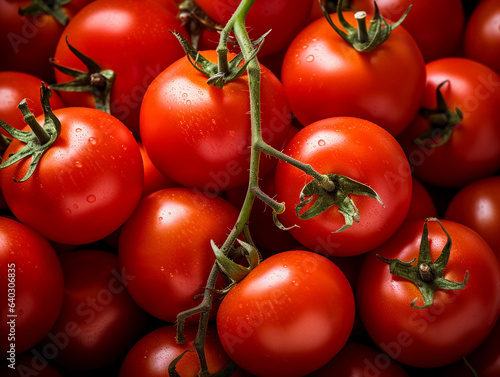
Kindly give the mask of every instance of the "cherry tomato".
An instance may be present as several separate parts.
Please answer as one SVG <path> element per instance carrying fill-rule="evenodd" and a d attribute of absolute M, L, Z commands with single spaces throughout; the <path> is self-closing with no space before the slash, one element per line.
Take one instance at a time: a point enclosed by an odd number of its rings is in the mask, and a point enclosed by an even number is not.
<path fill-rule="evenodd" d="M 15 182 L 13 178 L 20 180 L 25 176 L 31 161 L 30 157 L 0 170 L 0 186 L 7 204 L 15 216 L 22 222 L 36 230 L 52 241 L 69 244 L 84 244 L 97 241 L 113 232 L 130 216 L 141 196 L 143 181 L 143 170 L 142 161 L 138 145 L 131 133 L 118 119 L 104 112 L 89 108 L 61 108 L 53 111 L 61 123 L 61 134 L 42 157 L 32 176 L 24 182 Z M 6 150 L 6 155 L 19 151 L 26 144 L 15 139 Z M 39 124 L 44 125 L 44 117 L 37 117 Z"/>
<path fill-rule="evenodd" d="M 452 243 L 448 262 L 444 269 L 444 279 L 461 284 L 468 274 L 469 278 L 461 290 L 439 289 L 434 292 L 434 299 L 431 305 L 424 308 L 422 296 L 416 284 L 390 272 L 390 266 L 378 258 L 376 254 L 388 259 L 398 259 L 403 262 L 411 262 L 414 258 L 418 258 L 424 224 L 424 220 L 407 221 L 389 241 L 367 255 L 360 272 L 357 289 L 357 303 L 361 318 L 371 338 L 380 349 L 399 362 L 413 366 L 429 368 L 444 366 L 456 361 L 479 346 L 492 329 L 498 319 L 500 304 L 500 266 L 493 252 L 486 242 L 472 230 L 456 222 L 441 220 L 443 226 L 450 236 Z M 436 221 L 428 221 L 428 241 L 431 259 L 436 262 L 449 239 Z M 435 274 L 432 279 L 438 280 Z"/>
<path fill-rule="evenodd" d="M 217 315 L 217 327 L 220 340 L 229 357 L 245 370 L 260 376 L 303 376 L 319 368 L 339 352 L 346 343 L 354 323 L 354 300 L 351 288 L 345 276 L 336 265 L 321 255 L 307 251 L 294 250 L 276 254 L 264 260 L 242 280 L 227 293 L 220 306 Z"/>
<path fill-rule="evenodd" d="M 84 54 L 96 61 L 103 70 L 110 69 L 116 73 L 116 79 L 112 88 L 110 102 L 111 114 L 119 118 L 139 138 L 139 112 L 144 93 L 154 78 L 170 64 L 184 55 L 183 49 L 170 30 L 186 34 L 179 20 L 162 6 L 149 1 L 123 0 L 100 0 L 85 7 L 66 27 L 55 51 L 55 63 L 63 66 L 86 71 L 86 67 L 70 50 L 66 43 L 66 36 L 71 45 Z M 94 107 L 94 97 L 89 93 L 74 93 L 61 91 L 60 95 L 67 106 L 81 106 Z M 71 77 L 56 70 L 57 83 L 72 81 Z"/>
<path fill-rule="evenodd" d="M 178 313 L 196 306 L 198 302 L 194 297 L 202 293 L 215 259 L 210 240 L 221 246 L 230 230 L 235 224 L 238 213 L 237 209 L 220 197 L 208 197 L 198 192 L 185 188 L 168 188 L 154 193 L 141 200 L 135 211 L 123 226 L 120 236 L 119 245 L 120 264 L 134 279 L 128 284 L 127 289 L 135 301 L 150 314 L 167 322 L 175 322 Z"/>
<path fill-rule="evenodd" d="M 411 197 L 411 172 L 403 151 L 394 138 L 384 129 L 369 121 L 350 117 L 336 117 L 322 120 L 305 127 L 294 136 L 285 148 L 284 153 L 306 164 L 310 164 L 319 174 L 335 174 L 344 176 L 368 186 L 377 193 L 383 204 L 373 198 L 363 195 L 348 195 L 359 211 L 359 221 L 346 230 L 335 233 L 347 223 L 344 217 L 335 205 L 309 220 L 296 217 L 295 206 L 300 203 L 300 194 L 305 185 L 312 181 L 312 177 L 291 165 L 280 161 L 277 166 L 275 178 L 276 201 L 285 202 L 286 211 L 278 216 L 285 227 L 291 227 L 290 232 L 299 242 L 314 251 L 333 256 L 348 256 L 364 253 L 379 245 L 390 237 L 402 223 L 407 213 Z M 333 193 L 342 192 L 340 188 Z"/>
<path fill-rule="evenodd" d="M 186 57 L 172 64 L 155 79 L 146 92 L 141 110 L 141 135 L 144 146 L 154 165 L 162 172 L 183 186 L 194 187 L 212 195 L 247 183 L 250 155 L 251 131 L 249 111 L 250 107 L 248 96 L 248 78 L 246 74 L 239 78 L 228 83 L 222 89 L 206 84 L 208 77 L 196 70 Z M 260 96 L 261 100 L 262 130 L 264 141 L 281 150 L 291 123 L 289 106 L 282 86 L 278 79 L 266 68 L 262 67 Z M 261 158 L 260 175 L 270 171 L 275 164 L 275 159 Z M 201 54 L 210 61 L 217 62 L 216 51 L 206 51 Z"/>
<path fill-rule="evenodd" d="M 143 189 L 142 198 L 147 196 L 152 193 L 161 189 L 173 187 L 178 186 L 175 182 L 164 174 L 159 171 L 153 164 L 146 151 L 142 143 L 139 143 L 139 147 L 142 155 L 144 171 L 144 184 Z"/>
<path fill-rule="evenodd" d="M 408 209 L 407 219 L 424 219 L 430 217 L 438 217 L 437 209 L 433 199 L 430 194 L 426 187 L 416 178 L 412 176 L 412 194 L 410 206 L 409 211 Z"/>
<path fill-rule="evenodd" d="M 448 109 L 456 113 L 458 108 L 463 118 L 451 128 L 451 137 L 446 143 L 439 145 L 447 128 L 434 121 L 426 119 L 421 115 L 417 115 L 412 123 L 398 138 L 406 153 L 414 171 L 415 176 L 425 182 L 444 187 L 461 187 L 475 180 L 492 175 L 500 169 L 500 132 L 497 112 L 500 105 L 500 75 L 488 67 L 469 59 L 451 57 L 433 61 L 426 65 L 427 82 L 421 108 L 435 110 L 438 104 L 436 90 L 441 83 L 440 91 Z M 416 144 L 415 139 L 426 131 L 432 133 L 429 143 L 438 145 L 434 147 L 423 144 Z"/>
<path fill-rule="evenodd" d="M 3 319 L 0 324 L 2 336 L 0 340 L 0 349 L 4 357 L 15 357 L 16 353 L 21 353 L 35 346 L 48 333 L 55 322 L 60 311 L 63 299 L 63 277 L 60 264 L 52 247 L 43 237 L 28 227 L 12 219 L 0 217 L 0 260 L 2 285 L 0 289 L 3 299 L 1 305 L 1 310 Z"/>
<path fill-rule="evenodd" d="M 425 74 L 424 61 L 417 45 L 411 36 L 403 28 L 397 27 L 386 41 L 370 51 L 358 52 L 347 43 L 330 25 L 324 17 L 310 24 L 299 33 L 290 45 L 285 56 L 281 73 L 282 82 L 289 100 L 292 112 L 301 124 L 306 125 L 322 119 L 335 116 L 352 116 L 369 120 L 388 130 L 393 135 L 397 135 L 409 124 L 418 111 L 425 84 Z M 352 25 L 357 25 L 353 12 L 343 12 L 345 19 Z M 331 18 L 337 26 L 341 27 L 335 13 Z M 368 15 L 367 22 L 373 17 Z"/>
<path fill-rule="evenodd" d="M 160 377 L 169 376 L 168 369 L 171 362 L 185 351 L 191 351 L 184 354 L 181 359 L 176 365 L 176 371 L 183 377 L 197 377 L 200 370 L 200 363 L 193 344 L 194 339 L 196 335 L 196 327 L 188 326 L 184 328 L 184 334 L 187 340 L 186 344 L 180 345 L 176 342 L 176 326 L 166 326 L 157 329 L 144 336 L 141 340 L 134 345 L 125 358 L 121 367 L 119 377 Z M 221 370 L 229 364 L 230 360 L 221 345 L 218 339 L 216 330 L 213 326 L 209 326 L 207 330 L 207 334 L 205 346 L 205 354 L 209 371 L 213 374 Z M 234 377 L 243 375 L 240 369 L 230 375 Z"/>
<path fill-rule="evenodd" d="M 496 176 L 482 179 L 474 182 L 461 189 L 452 199 L 447 208 L 445 215 L 446 219 L 458 222 L 474 230 L 486 240 L 500 260 L 500 239 L 498 231 L 498 225 L 500 221 L 500 177 Z"/>

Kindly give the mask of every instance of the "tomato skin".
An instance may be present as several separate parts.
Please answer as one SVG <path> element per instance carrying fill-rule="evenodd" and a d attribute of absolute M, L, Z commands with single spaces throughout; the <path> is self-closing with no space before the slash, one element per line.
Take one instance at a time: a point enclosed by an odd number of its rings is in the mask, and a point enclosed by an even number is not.
<path fill-rule="evenodd" d="M 321 255 L 307 251 L 294 250 L 276 254 L 264 260 L 241 281 L 224 297 L 217 314 L 217 327 L 220 340 L 229 357 L 245 370 L 260 376 L 302 376 L 317 369 L 333 357 L 346 343 L 352 328 L 354 319 L 354 298 L 349 284 L 344 274 L 331 262 Z"/>
<path fill-rule="evenodd" d="M 445 217 L 446 219 L 458 222 L 476 231 L 480 236 L 486 240 L 500 260 L 500 238 L 498 234 L 498 225 L 500 222 L 500 177 L 496 176 L 482 179 L 474 182 L 464 187 L 453 197 L 446 210 Z"/>
<path fill-rule="evenodd" d="M 500 32 L 498 25 L 500 14 L 500 7 L 498 1 L 492 0 L 482 0 L 475 8 L 468 20 L 466 27 L 463 41 L 465 56 L 488 66 L 500 74 Z"/>
<path fill-rule="evenodd" d="M 306 220 L 300 220 L 295 213 L 295 207 L 299 202 L 300 193 L 306 183 L 310 182 L 312 178 L 293 166 L 279 161 L 275 174 L 276 201 L 285 202 L 286 210 L 279 217 L 284 226 L 289 227 L 295 224 L 299 226 L 290 229 L 290 233 L 302 244 L 311 250 L 327 255 L 338 256 L 350 256 L 366 252 L 379 245 L 390 237 L 404 220 L 409 207 L 411 196 L 411 174 L 408 163 L 401 148 L 393 137 L 385 130 L 373 123 L 366 120 L 348 117 L 335 117 L 322 120 L 309 125 L 297 133 L 288 144 L 284 151 L 288 155 L 310 165 L 321 174 L 340 174 L 367 185 L 377 192 L 384 204 L 366 196 L 352 195 L 351 198 L 359 210 L 360 222 L 339 233 L 333 233 L 346 223 L 335 205 L 316 217 Z"/>
<path fill-rule="evenodd" d="M 183 352 L 187 350 L 194 351 L 186 353 L 176 365 L 176 369 L 180 376 L 187 377 L 197 377 L 200 369 L 200 364 L 193 343 L 197 329 L 193 326 L 187 326 L 183 329 L 187 340 L 185 345 L 178 345 L 175 340 L 176 334 L 176 326 L 166 326 L 157 329 L 149 333 L 136 343 L 128 353 L 121 367 L 119 377 L 160 377 L 169 376 L 168 369 L 169 364 L 178 356 Z M 223 369 L 231 361 L 225 353 L 217 337 L 217 332 L 213 326 L 209 325 L 207 332 L 205 347 L 205 354 L 209 370 L 212 374 Z M 231 376 L 235 377 L 243 375 L 241 370 L 237 370 Z"/>
<path fill-rule="evenodd" d="M 412 194 L 410 206 L 406 219 L 409 220 L 424 219 L 430 217 L 438 217 L 437 209 L 433 199 L 429 192 L 423 184 L 416 178 L 412 176 Z"/>
<path fill-rule="evenodd" d="M 360 377 L 367 376 L 390 377 L 408 377 L 408 373 L 398 363 L 391 359 L 385 354 L 376 348 L 360 343 L 348 342 L 338 354 L 324 366 L 318 370 L 307 376 L 310 377 L 324 377 L 339 376 Z"/>
<path fill-rule="evenodd" d="M 215 259 L 210 240 L 221 246 L 238 217 L 238 210 L 220 197 L 207 197 L 200 193 L 186 188 L 169 188 L 154 193 L 141 200 L 135 211 L 123 226 L 119 241 L 119 252 L 120 264 L 131 275 L 136 277 L 126 286 L 134 300 L 149 314 L 168 322 L 175 322 L 178 313 L 196 306 L 195 295 L 202 293 Z"/>
<path fill-rule="evenodd" d="M 83 8 L 65 29 L 58 43 L 54 56 L 56 64 L 86 71 L 86 67 L 69 49 L 66 43 L 66 35 L 70 44 L 97 62 L 102 69 L 112 69 L 117 76 L 110 95 L 111 114 L 119 118 L 139 138 L 139 115 L 141 102 L 148 86 L 159 73 L 174 61 L 185 55 L 181 45 L 168 30 L 175 30 L 187 36 L 180 22 L 165 8 L 153 2 L 130 0 L 99 0 Z M 79 106 L 94 107 L 94 99 L 90 93 L 61 92 L 60 95 L 67 106 Z M 56 70 L 56 78 L 58 83 L 70 81 L 72 78 Z"/>
<path fill-rule="evenodd" d="M 143 192 L 141 198 L 145 197 L 152 193 L 165 188 L 175 187 L 179 185 L 168 177 L 162 173 L 154 166 L 145 149 L 142 143 L 139 143 L 139 147 L 140 149 L 143 162 L 144 174 L 144 181 Z"/>
<path fill-rule="evenodd" d="M 281 50 L 287 47 L 293 38 L 305 25 L 313 4 L 314 0 L 256 0 L 249 12 L 245 20 L 245 24 L 248 30 L 249 35 L 252 40 L 257 39 L 270 30 L 272 30 L 270 34 L 266 36 L 265 41 L 259 53 L 259 57 L 267 55 Z M 227 23 L 239 4 L 239 1 L 229 0 L 198 0 L 196 3 L 214 20 L 223 25 Z"/>
<path fill-rule="evenodd" d="M 126 290 L 126 286 L 134 277 L 128 274 L 126 270 L 120 269 L 117 255 L 100 250 L 79 250 L 64 253 L 59 255 L 65 280 L 65 293 L 61 312 L 48 337 L 44 340 L 45 346 L 51 344 L 60 347 L 55 360 L 59 364 L 64 366 L 73 371 L 85 371 L 98 369 L 111 364 L 125 354 L 128 350 L 141 335 L 146 323 L 147 316 L 135 303 Z"/>
<path fill-rule="evenodd" d="M 500 132 L 497 112 L 500 105 L 500 75 L 484 65 L 468 59 L 451 57 L 433 61 L 426 65 L 427 82 L 421 107 L 432 109 L 436 109 L 436 87 L 446 80 L 450 80 L 441 87 L 441 92 L 449 109 L 454 110 L 457 106 L 463 113 L 463 119 L 454 127 L 450 140 L 442 146 L 431 148 L 414 144 L 413 140 L 430 127 L 430 122 L 418 114 L 411 124 L 398 138 L 407 155 L 416 177 L 425 182 L 444 187 L 461 187 L 475 180 L 492 175 L 500 169 Z"/>
<path fill-rule="evenodd" d="M 290 45 L 285 56 L 281 73 L 283 85 L 290 102 L 292 112 L 304 126 L 321 119 L 336 116 L 351 116 L 369 120 L 383 127 L 393 135 L 399 134 L 411 121 L 418 111 L 425 84 L 425 73 L 424 62 L 421 53 L 412 37 L 403 28 L 396 28 L 386 42 L 369 52 L 358 52 L 343 40 L 325 19 L 319 19 L 302 30 Z M 353 12 L 344 12 L 345 19 L 352 25 L 356 25 Z M 340 25 L 335 14 L 331 16 L 336 25 Z M 372 17 L 368 15 L 367 22 Z M 411 97 L 405 93 L 412 93 Z"/>
<path fill-rule="evenodd" d="M 21 72 L 13 71 L 4 71 L 0 73 L 0 119 L 16 129 L 23 129 L 26 125 L 24 118 L 21 112 L 17 107 L 22 100 L 26 99 L 30 111 L 36 116 L 42 115 L 43 111 L 40 101 L 40 88 L 42 80 L 32 75 Z M 52 92 L 50 100 L 51 108 L 56 109 L 64 106 L 62 101 L 56 92 Z M 0 132 L 4 135 L 10 137 L 7 132 L 0 128 Z"/>
<path fill-rule="evenodd" d="M 171 65 L 156 78 L 147 90 L 141 109 L 141 135 L 144 146 L 154 165 L 162 172 L 183 186 L 198 188 L 208 194 L 215 194 L 247 183 L 250 158 L 251 129 L 249 112 L 250 108 L 248 96 L 248 78 L 246 74 L 239 78 L 228 83 L 221 89 L 208 85 L 206 76 L 194 69 L 188 59 L 184 57 Z M 281 84 L 277 78 L 265 67 L 261 67 L 261 96 L 262 132 L 264 140 L 276 148 L 281 149 L 288 133 L 291 121 L 290 109 Z M 276 163 L 275 159 L 261 158 L 260 175 L 269 172 Z M 213 62 L 217 62 L 216 51 L 202 51 L 201 55 Z M 230 54 L 229 59 L 235 56 Z"/>
<path fill-rule="evenodd" d="M 84 244 L 98 241 L 118 228 L 131 214 L 139 200 L 142 192 L 143 172 L 142 160 L 138 146 L 130 131 L 116 118 L 99 110 L 87 108 L 62 108 L 54 111 L 54 115 L 61 121 L 61 135 L 43 156 L 33 175 L 25 182 L 14 182 L 12 178 L 21 179 L 28 170 L 31 159 L 26 159 L 0 170 L 0 185 L 5 199 L 12 212 L 20 221 L 36 230 L 50 240 L 65 244 Z M 15 139 L 6 151 L 7 155 L 21 149 L 25 144 Z M 41 116 L 36 119 L 42 126 L 45 119 Z"/>
<path fill-rule="evenodd" d="M 12 219 L 0 217 L 0 265 L 2 269 L 1 276 L 2 286 L 0 291 L 3 297 L 1 311 L 4 318 L 0 325 L 0 331 L 4 335 L 0 341 L 0 349 L 3 355 L 9 354 L 12 342 L 14 346 L 14 352 L 19 354 L 35 346 L 48 333 L 55 322 L 60 311 L 63 299 L 63 277 L 60 264 L 53 249 L 46 239 L 28 227 Z M 15 331 L 13 339 L 8 336 L 12 327 L 9 321 L 13 321 Z M 17 318 L 7 318 L 11 314 L 15 314 Z M 6 299 L 13 296 L 13 301 Z M 15 307 L 9 307 L 12 302 Z M 10 293 L 8 289 L 15 289 Z M 9 310 L 14 308 L 14 313 Z"/>
<path fill-rule="evenodd" d="M 388 265 L 377 258 L 376 254 L 389 259 L 395 258 L 407 262 L 418 257 L 418 253 L 424 220 L 418 220 L 405 223 L 389 241 L 368 254 L 360 272 L 357 289 L 357 302 L 362 321 L 373 342 L 391 357 L 402 363 L 418 367 L 430 368 L 447 365 L 458 360 L 478 346 L 490 332 L 498 319 L 500 304 L 500 266 L 492 250 L 482 238 L 470 229 L 456 222 L 441 220 L 442 224 L 452 238 L 452 247 L 449 260 L 444 276 L 448 280 L 462 282 L 468 270 L 470 275 L 465 287 L 460 290 L 436 290 L 434 297 L 434 302 L 430 307 L 423 309 L 412 309 L 410 303 L 417 297 L 415 305 L 421 306 L 423 302 L 421 294 L 415 284 L 390 273 Z M 432 259 L 436 260 L 448 239 L 437 222 L 428 222 L 429 238 Z"/>

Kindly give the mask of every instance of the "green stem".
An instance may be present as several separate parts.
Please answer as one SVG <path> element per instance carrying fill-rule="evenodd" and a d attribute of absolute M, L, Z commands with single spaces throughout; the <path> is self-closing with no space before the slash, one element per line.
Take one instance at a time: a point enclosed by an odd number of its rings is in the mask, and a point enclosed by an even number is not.
<path fill-rule="evenodd" d="M 358 41 L 361 43 L 367 43 L 369 40 L 369 35 L 368 30 L 366 26 L 366 18 L 367 14 L 363 11 L 358 11 L 360 12 L 356 12 L 354 16 L 357 21 L 358 30 L 357 31 L 358 37 Z"/>
<path fill-rule="evenodd" d="M 36 120 L 35 116 L 29 111 L 27 104 L 25 100 L 24 100 L 19 104 L 19 108 L 22 112 L 24 117 L 24 121 L 28 124 L 38 139 L 41 145 L 45 144 L 51 140 L 50 136 L 44 129 Z"/>

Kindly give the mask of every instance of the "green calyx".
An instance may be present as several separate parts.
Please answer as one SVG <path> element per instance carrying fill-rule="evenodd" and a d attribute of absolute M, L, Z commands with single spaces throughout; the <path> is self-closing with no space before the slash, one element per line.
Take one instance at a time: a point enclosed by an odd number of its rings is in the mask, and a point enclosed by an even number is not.
<path fill-rule="evenodd" d="M 23 114 L 25 122 L 29 125 L 32 131 L 20 131 L 0 120 L 0 126 L 14 138 L 27 144 L 21 150 L 14 154 L 8 156 L 7 160 L 3 161 L 0 165 L 0 169 L 7 167 L 29 156 L 32 160 L 27 173 L 22 179 L 18 181 L 14 178 L 14 182 L 23 182 L 30 178 L 34 172 L 40 160 L 43 155 L 57 139 L 61 132 L 61 125 L 59 120 L 53 113 L 51 109 L 49 100 L 52 94 L 42 81 L 40 92 L 41 102 L 45 118 L 43 127 L 36 121 L 35 117 L 28 108 L 26 100 L 21 101 L 18 107 Z"/>
<path fill-rule="evenodd" d="M 19 8 L 19 14 L 25 16 L 31 16 L 43 14 L 48 14 L 54 17 L 58 22 L 64 26 L 69 22 L 68 16 L 62 11 L 62 7 L 67 4 L 71 2 L 71 0 L 32 0 L 30 4 L 29 4 L 24 8 Z"/>
<path fill-rule="evenodd" d="M 66 34 L 66 43 L 68 47 L 83 63 L 87 67 L 88 71 L 86 72 L 62 66 L 50 60 L 54 67 L 63 73 L 74 78 L 75 80 L 68 82 L 50 85 L 49 88 L 60 91 L 75 92 L 84 92 L 91 93 L 94 97 L 95 105 L 96 109 L 103 111 L 109 114 L 111 113 L 110 106 L 110 100 L 111 92 L 116 76 L 112 70 L 102 70 L 98 63 L 89 57 L 80 52 L 68 42 L 68 37 Z"/>
<path fill-rule="evenodd" d="M 372 50 L 384 42 L 388 39 L 392 31 L 402 23 L 411 9 L 411 4 L 402 16 L 397 22 L 390 24 L 382 16 L 375 1 L 375 12 L 368 29 L 366 25 L 366 12 L 362 11 L 356 12 L 355 16 L 358 26 L 357 30 L 354 26 L 349 24 L 343 15 L 342 6 L 342 1 L 338 1 L 336 11 L 340 23 L 347 32 L 340 29 L 332 20 L 330 15 L 321 2 L 320 3 L 324 14 L 328 22 L 337 33 L 349 44 L 356 50 L 360 52 L 366 52 Z"/>
<path fill-rule="evenodd" d="M 381 198 L 373 189 L 366 185 L 345 176 L 334 174 L 328 174 L 327 176 L 332 184 L 330 187 L 326 187 L 316 180 L 314 180 L 305 185 L 300 195 L 300 203 L 296 205 L 295 210 L 297 216 L 301 219 L 309 219 L 319 215 L 333 206 L 337 206 L 340 213 L 344 216 L 345 224 L 333 233 L 343 232 L 352 226 L 354 222 L 360 222 L 360 216 L 359 211 L 350 196 L 353 195 L 363 195 L 375 199 L 383 205 Z M 305 212 L 301 213 L 302 209 L 311 202 L 314 202 Z"/>
<path fill-rule="evenodd" d="M 225 84 L 242 76 L 246 71 L 248 65 L 257 55 L 263 43 L 265 38 L 269 32 L 253 42 L 254 46 L 257 46 L 249 59 L 245 60 L 244 64 L 240 65 L 244 58 L 241 52 L 228 62 L 227 58 L 227 54 L 218 54 L 218 64 L 214 64 L 202 56 L 184 36 L 177 32 L 173 31 L 174 36 L 177 38 L 186 53 L 188 59 L 195 69 L 209 77 L 206 84 L 208 84 L 222 89 Z"/>
<path fill-rule="evenodd" d="M 432 305 L 434 300 L 434 292 L 439 289 L 450 290 L 458 290 L 463 289 L 469 278 L 469 272 L 467 271 L 463 282 L 454 282 L 444 278 L 444 272 L 448 263 L 452 244 L 452 240 L 450 236 L 439 220 L 435 218 L 429 218 L 425 221 L 422 234 L 420 247 L 417 264 L 413 265 L 414 259 L 409 262 L 404 262 L 397 259 L 388 259 L 377 255 L 379 259 L 390 265 L 390 272 L 395 275 L 399 276 L 412 282 L 418 287 L 422 295 L 424 302 L 424 306 L 416 306 L 415 303 L 418 298 L 416 298 L 411 302 L 410 307 L 417 309 L 423 309 Z M 442 250 L 440 255 L 435 262 L 432 261 L 428 236 L 428 228 L 427 221 L 436 221 L 441 227 L 447 237 L 447 241 Z"/>
<path fill-rule="evenodd" d="M 454 111 L 449 109 L 441 92 L 441 87 L 449 81 L 445 80 L 436 87 L 436 94 L 437 106 L 435 109 L 421 108 L 418 113 L 430 122 L 431 127 L 414 139 L 414 144 L 430 148 L 435 148 L 443 145 L 449 141 L 452 135 L 455 126 L 463 120 L 463 113 L 457 106 Z"/>

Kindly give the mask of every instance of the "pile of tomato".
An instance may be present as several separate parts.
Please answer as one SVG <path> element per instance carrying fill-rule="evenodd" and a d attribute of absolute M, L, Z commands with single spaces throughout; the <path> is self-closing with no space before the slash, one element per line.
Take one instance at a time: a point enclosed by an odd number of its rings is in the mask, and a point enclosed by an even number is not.
<path fill-rule="evenodd" d="M 500 376 L 500 95 L 500 2 L 496 0 L 389 0 L 344 2 L 305 0 L 274 1 L 256 0 L 246 14 L 239 5 L 253 3 L 247 0 L 90 0 L 52 1 L 0 0 L 0 245 L 0 375 L 5 376 L 116 376 L 121 377 L 184 376 L 290 376 Z M 239 44 L 254 40 L 258 66 L 243 59 Z M 236 18 L 221 59 L 221 29 Z"/>

